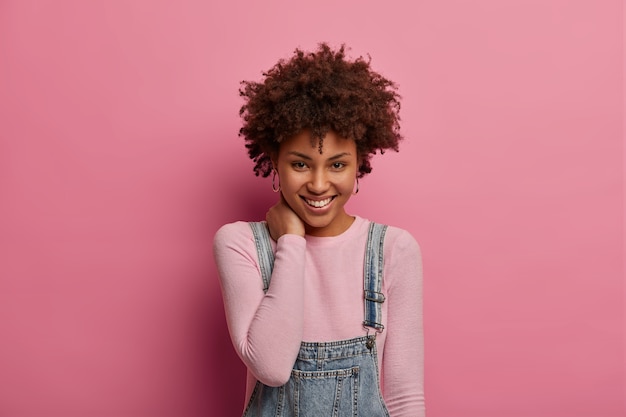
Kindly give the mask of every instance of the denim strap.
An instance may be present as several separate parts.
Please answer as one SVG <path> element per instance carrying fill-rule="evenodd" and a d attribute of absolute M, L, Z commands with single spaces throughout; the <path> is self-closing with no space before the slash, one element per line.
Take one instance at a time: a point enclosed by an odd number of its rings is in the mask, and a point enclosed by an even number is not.
<path fill-rule="evenodd" d="M 263 282 L 263 291 L 267 292 L 269 285 L 274 264 L 274 254 L 271 246 L 269 230 L 265 221 L 258 222 L 248 222 L 253 232 L 258 259 L 258 263 Z"/>
<path fill-rule="evenodd" d="M 382 304 L 385 300 L 385 296 L 382 292 L 383 266 L 383 249 L 384 237 L 388 226 L 372 222 L 371 221 L 369 229 L 364 266 L 364 288 L 365 308 L 363 325 L 374 328 L 379 332 L 383 331 L 384 327 L 382 323 Z"/>

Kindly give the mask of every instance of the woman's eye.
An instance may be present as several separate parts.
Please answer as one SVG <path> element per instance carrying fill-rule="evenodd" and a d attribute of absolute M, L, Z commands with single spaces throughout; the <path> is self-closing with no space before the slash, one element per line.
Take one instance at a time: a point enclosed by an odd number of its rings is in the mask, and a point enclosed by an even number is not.
<path fill-rule="evenodd" d="M 337 162 L 333 163 L 332 167 L 335 169 L 340 169 L 344 167 L 346 165 L 342 162 Z"/>
<path fill-rule="evenodd" d="M 302 169 L 306 168 L 306 164 L 302 162 L 296 162 L 292 163 L 292 166 L 297 169 Z"/>

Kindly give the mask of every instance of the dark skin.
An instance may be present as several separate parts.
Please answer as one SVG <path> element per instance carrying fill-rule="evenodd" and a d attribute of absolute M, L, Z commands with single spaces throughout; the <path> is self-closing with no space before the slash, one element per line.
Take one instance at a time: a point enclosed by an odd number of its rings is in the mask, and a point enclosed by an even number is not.
<path fill-rule="evenodd" d="M 270 234 L 273 240 L 277 241 L 279 237 L 285 234 L 294 234 L 304 237 L 305 233 L 305 227 L 303 222 L 291 208 L 287 204 L 281 193 L 279 201 L 268 210 L 266 216 L 266 220 L 270 230 Z"/>

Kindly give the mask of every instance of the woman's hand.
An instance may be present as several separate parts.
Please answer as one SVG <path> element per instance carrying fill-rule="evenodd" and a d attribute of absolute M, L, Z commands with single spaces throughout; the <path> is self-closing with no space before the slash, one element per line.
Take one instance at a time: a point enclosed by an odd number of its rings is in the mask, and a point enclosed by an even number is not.
<path fill-rule="evenodd" d="M 304 223 L 288 205 L 281 194 L 280 199 L 276 204 L 269 209 L 266 215 L 266 219 L 272 239 L 276 241 L 284 234 L 293 234 L 305 237 L 305 232 Z"/>

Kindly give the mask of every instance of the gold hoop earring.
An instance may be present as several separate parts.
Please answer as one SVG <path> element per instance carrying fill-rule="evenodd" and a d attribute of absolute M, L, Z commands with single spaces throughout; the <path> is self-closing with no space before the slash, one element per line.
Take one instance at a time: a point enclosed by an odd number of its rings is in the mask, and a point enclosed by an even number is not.
<path fill-rule="evenodd" d="M 359 190 L 359 179 L 357 176 L 356 181 L 356 187 L 355 191 L 352 192 L 352 195 L 354 195 L 358 194 Z"/>
<path fill-rule="evenodd" d="M 280 177 L 279 180 L 278 186 L 276 189 L 275 180 L 277 175 L 277 171 L 274 169 L 272 169 L 273 173 L 272 182 L 272 191 L 275 192 L 275 193 L 280 191 L 281 190 L 280 181 Z"/>

